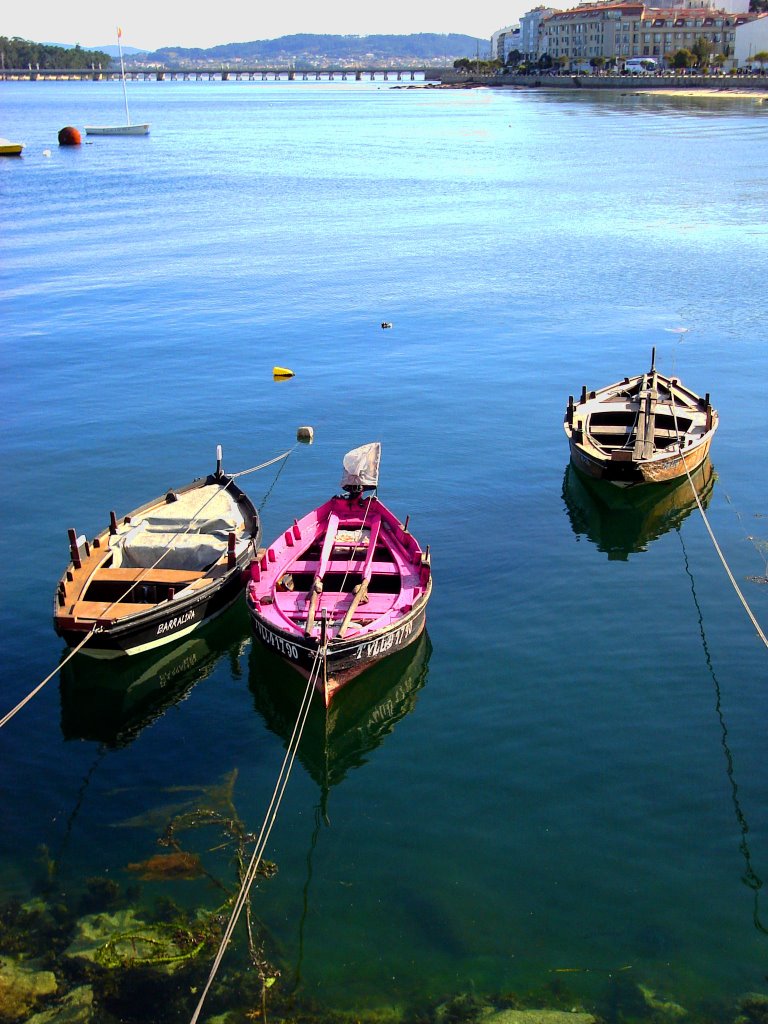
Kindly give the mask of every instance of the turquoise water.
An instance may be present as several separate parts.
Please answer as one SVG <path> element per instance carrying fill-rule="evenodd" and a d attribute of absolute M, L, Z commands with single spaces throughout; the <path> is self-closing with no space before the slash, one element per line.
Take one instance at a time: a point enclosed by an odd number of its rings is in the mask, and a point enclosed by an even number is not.
<path fill-rule="evenodd" d="M 381 496 L 431 548 L 435 586 L 428 617 L 429 643 L 358 691 L 329 739 L 317 720 L 294 771 L 267 852 L 280 871 L 258 889 L 258 912 L 285 978 L 324 1007 L 402 1006 L 463 991 L 523 994 L 557 985 L 605 1013 L 617 972 L 709 1018 L 728 1020 L 739 994 L 768 990 L 763 879 L 768 872 L 768 780 L 765 769 L 766 652 L 733 593 L 696 509 L 610 509 L 571 477 L 562 420 L 568 395 L 647 369 L 654 345 L 659 368 L 711 397 L 720 414 L 707 507 L 712 528 L 759 621 L 768 622 L 766 570 L 764 285 L 768 251 L 768 110 L 752 101 L 386 88 L 379 83 L 192 83 L 135 83 L 130 94 L 132 118 L 152 122 L 149 138 L 97 138 L 73 150 L 56 146 L 60 127 L 105 122 L 122 109 L 119 83 L 3 83 L 1 134 L 27 143 L 23 159 L 0 162 L 5 483 L 1 496 L 3 714 L 54 668 L 64 652 L 50 625 L 53 589 L 67 559 L 66 528 L 94 535 L 108 517 L 212 468 L 219 442 L 229 471 L 243 470 L 292 447 L 299 424 L 315 427 L 315 445 L 295 449 L 276 482 L 274 469 L 245 478 L 270 536 L 338 489 L 342 453 L 371 439 L 383 442 Z M 148 904 L 160 883 L 139 883 L 125 867 L 157 853 L 156 839 L 173 809 L 237 771 L 234 800 L 248 829 L 260 826 L 284 753 L 294 682 L 274 660 L 253 649 L 241 607 L 196 641 L 158 660 L 107 671 L 78 663 L 52 682 L 2 731 L 0 874 L 5 895 L 26 898 L 41 884 L 40 846 L 48 850 L 55 892 L 71 901 L 93 875 L 135 886 Z M 216 906 L 218 897 L 202 880 L 163 887 L 178 902 Z M 295 379 L 273 383 L 272 365 L 292 367 Z"/>

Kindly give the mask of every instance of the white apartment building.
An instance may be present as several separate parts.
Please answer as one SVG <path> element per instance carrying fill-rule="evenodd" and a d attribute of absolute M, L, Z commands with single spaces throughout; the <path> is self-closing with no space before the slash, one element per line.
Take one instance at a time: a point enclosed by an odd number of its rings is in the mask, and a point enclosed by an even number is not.
<path fill-rule="evenodd" d="M 739 67 L 749 66 L 754 63 L 752 59 L 756 53 L 768 52 L 768 14 L 762 13 L 752 20 L 738 27 L 736 34 L 734 57 Z"/>
<path fill-rule="evenodd" d="M 510 25 L 493 33 L 490 40 L 490 60 L 499 60 L 503 64 L 507 57 L 512 50 L 516 48 L 512 43 L 512 36 L 519 37 L 520 27 L 516 25 Z"/>

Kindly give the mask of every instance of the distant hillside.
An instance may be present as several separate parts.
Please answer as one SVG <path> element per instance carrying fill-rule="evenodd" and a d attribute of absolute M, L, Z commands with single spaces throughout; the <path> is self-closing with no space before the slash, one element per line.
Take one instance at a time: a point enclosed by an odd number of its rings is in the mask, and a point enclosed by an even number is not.
<path fill-rule="evenodd" d="M 298 66 L 337 61 L 365 64 L 409 60 L 414 62 L 444 60 L 447 64 L 458 58 L 475 56 L 478 46 L 484 51 L 488 41 L 467 35 L 452 34 L 420 33 L 407 35 L 371 35 L 367 36 L 311 34 L 297 34 L 280 37 L 276 39 L 226 44 L 206 49 L 175 47 L 164 47 L 148 55 L 149 60 L 163 63 L 241 61 L 266 64 L 294 63 Z"/>
<path fill-rule="evenodd" d="M 119 49 L 117 45 L 100 46 L 100 50 L 106 53 L 111 57 L 119 60 Z M 135 47 L 123 45 L 122 49 L 125 57 L 134 55 L 140 53 L 146 53 L 146 50 Z"/>

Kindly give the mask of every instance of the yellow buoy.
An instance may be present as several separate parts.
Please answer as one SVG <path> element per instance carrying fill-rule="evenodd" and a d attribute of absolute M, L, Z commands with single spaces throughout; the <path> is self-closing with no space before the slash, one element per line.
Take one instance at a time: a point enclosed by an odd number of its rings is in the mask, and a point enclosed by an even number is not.
<path fill-rule="evenodd" d="M 273 369 L 273 377 L 276 379 L 284 379 L 292 377 L 295 375 L 293 371 L 287 368 L 276 366 Z"/>

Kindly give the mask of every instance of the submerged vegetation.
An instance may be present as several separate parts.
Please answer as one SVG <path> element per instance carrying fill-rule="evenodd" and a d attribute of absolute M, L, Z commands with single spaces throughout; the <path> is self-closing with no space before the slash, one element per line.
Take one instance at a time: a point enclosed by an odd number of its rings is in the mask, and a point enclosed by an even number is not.
<path fill-rule="evenodd" d="M 190 1019 L 207 979 L 234 903 L 242 888 L 256 836 L 245 828 L 234 804 L 235 770 L 219 784 L 195 791 L 194 799 L 128 820 L 123 826 L 153 828 L 160 851 L 124 866 L 124 880 L 99 875 L 85 879 L 79 891 L 58 892 L 56 861 L 45 851 L 40 858 L 40 893 L 26 902 L 12 898 L 0 907 L 0 1024 L 182 1024 Z M 245 1024 L 255 1021 L 301 1024 L 680 1024 L 768 1024 L 768 995 L 749 993 L 735 1006 L 710 1007 L 704 1016 L 696 1017 L 670 995 L 657 993 L 627 966 L 608 971 L 591 1001 L 576 993 L 567 978 L 588 970 L 553 970 L 547 983 L 534 992 L 480 994 L 470 985 L 466 991 L 355 1012 L 322 1007 L 297 988 L 272 936 L 253 912 L 250 892 L 246 904 L 246 943 L 235 944 L 211 990 L 203 1019 L 213 1024 Z M 263 861 L 257 875 L 264 880 L 275 878 L 277 865 Z M 172 897 L 200 885 L 201 897 L 181 903 Z M 214 907 L 209 906 L 211 892 L 217 894 Z"/>

